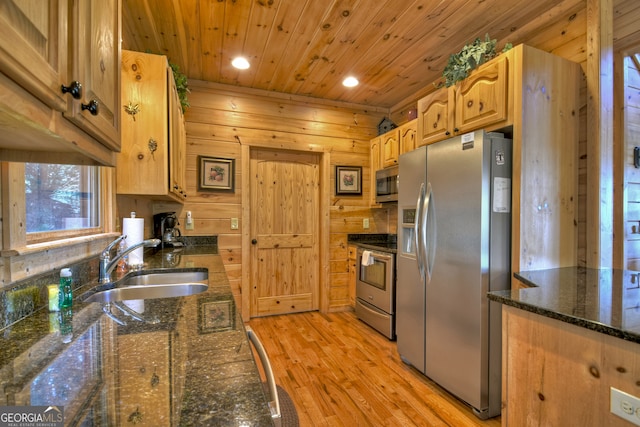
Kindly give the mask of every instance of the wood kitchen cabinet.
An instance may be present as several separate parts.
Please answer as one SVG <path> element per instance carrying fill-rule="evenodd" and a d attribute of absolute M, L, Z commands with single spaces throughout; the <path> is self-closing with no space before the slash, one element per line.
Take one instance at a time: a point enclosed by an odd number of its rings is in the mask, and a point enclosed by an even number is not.
<path fill-rule="evenodd" d="M 381 157 L 381 145 L 382 137 L 376 137 L 370 141 L 370 206 L 380 206 L 376 201 L 376 171 L 382 168 L 381 165 L 382 164 Z"/>
<path fill-rule="evenodd" d="M 387 132 L 381 136 L 381 150 L 382 158 L 381 160 L 383 168 L 394 166 L 398 164 L 399 142 L 400 136 L 399 129 L 397 128 L 391 131 Z"/>
<path fill-rule="evenodd" d="M 403 154 L 411 151 L 417 148 L 416 140 L 417 136 L 417 118 L 406 123 L 399 127 L 399 154 Z"/>
<path fill-rule="evenodd" d="M 499 128 L 508 124 L 510 119 L 508 106 L 510 81 L 508 69 L 511 55 L 507 52 L 478 68 L 466 79 L 453 86 L 440 89 L 426 96 L 418 101 L 418 130 L 419 138 L 418 145 L 425 145 L 474 130 L 483 128 L 490 130 Z"/>
<path fill-rule="evenodd" d="M 513 167 L 511 187 L 511 214 L 512 222 L 511 253 L 512 271 L 535 270 L 578 265 L 577 234 L 579 112 L 580 108 L 579 94 L 582 72 L 579 64 L 526 45 L 518 45 L 485 64 L 463 81 L 449 88 L 440 89 L 418 101 L 418 145 L 424 145 L 478 129 L 502 132 L 513 141 Z"/>
<path fill-rule="evenodd" d="M 357 270 L 357 246 L 353 245 L 348 245 L 348 292 L 349 304 L 353 307 L 355 307 L 356 290 Z"/>
<path fill-rule="evenodd" d="M 121 0 L 108 0 L 97 2 L 58 0 L 35 2 L 6 0 L 0 9 L 0 22 L 3 32 L 0 42 L 0 120 L 3 130 L 0 140 L 1 160 L 115 165 L 115 151 L 120 149 L 120 62 Z M 16 139 L 22 141 L 18 148 L 15 143 Z"/>
<path fill-rule="evenodd" d="M 186 138 L 184 120 L 173 77 L 173 73 L 165 56 L 123 50 L 122 55 L 122 102 L 127 113 L 123 116 L 122 129 L 122 152 L 118 155 L 116 171 L 117 179 L 116 193 L 121 194 L 144 196 L 157 200 L 184 202 L 186 197 L 185 174 L 185 160 Z"/>

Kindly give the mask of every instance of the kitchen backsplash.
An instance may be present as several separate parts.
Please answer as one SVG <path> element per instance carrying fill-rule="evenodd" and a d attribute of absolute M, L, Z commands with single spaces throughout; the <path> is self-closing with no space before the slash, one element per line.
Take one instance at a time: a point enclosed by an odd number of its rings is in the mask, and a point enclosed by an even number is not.
<path fill-rule="evenodd" d="M 0 291 L 0 330 L 7 328 L 16 322 L 28 316 L 37 310 L 46 308 L 48 304 L 48 285 L 59 285 L 60 270 L 55 270 L 50 272 L 31 277 L 17 282 L 10 287 Z M 94 256 L 65 267 L 72 270 L 74 297 L 77 296 L 77 290 L 98 277 L 99 263 L 99 256 Z M 180 238 L 186 246 L 210 245 L 217 245 L 217 236 L 194 236 Z M 147 249 L 152 251 L 155 249 Z"/>

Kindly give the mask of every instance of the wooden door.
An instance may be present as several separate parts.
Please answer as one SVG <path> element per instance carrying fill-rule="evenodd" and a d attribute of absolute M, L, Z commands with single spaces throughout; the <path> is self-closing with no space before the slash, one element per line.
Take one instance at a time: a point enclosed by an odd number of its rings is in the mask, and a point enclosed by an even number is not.
<path fill-rule="evenodd" d="M 455 120 L 454 133 L 464 133 L 474 130 L 484 128 L 508 119 L 508 86 L 509 82 L 508 69 L 508 58 L 506 54 L 501 56 L 486 64 L 457 85 L 455 91 Z"/>
<path fill-rule="evenodd" d="M 382 161 L 383 167 L 387 167 L 394 166 L 398 164 L 399 136 L 399 129 L 396 129 L 384 134 L 382 137 Z"/>
<path fill-rule="evenodd" d="M 122 108 L 120 100 L 121 62 L 120 33 L 121 0 L 104 0 L 97 2 L 77 1 L 73 3 L 72 24 L 72 79 L 79 81 L 83 85 L 81 101 L 69 100 L 69 111 L 65 116 L 79 127 L 96 138 L 107 147 L 116 151 L 120 151 L 120 120 Z M 96 105 L 96 110 L 87 108 Z"/>
<path fill-rule="evenodd" d="M 320 159 L 319 154 L 265 150 L 253 150 L 251 154 L 250 164 L 251 188 L 251 211 L 250 215 L 251 229 L 251 317 L 315 310 L 319 309 L 319 216 L 320 176 L 319 169 Z"/>
<path fill-rule="evenodd" d="M 418 146 L 430 144 L 450 137 L 453 124 L 452 112 L 450 111 L 453 100 L 449 97 L 453 90 L 452 88 L 442 88 L 426 96 L 418 101 L 418 137 L 417 142 Z"/>
<path fill-rule="evenodd" d="M 69 95 L 65 95 L 61 90 L 62 85 L 69 85 L 71 81 L 66 81 L 67 51 L 67 0 L 53 0 L 46 2 L 39 0 L 20 1 L 12 0 L 3 0 L 0 6 L 0 63 L 0 70 L 48 105 L 59 111 L 65 111 Z"/>

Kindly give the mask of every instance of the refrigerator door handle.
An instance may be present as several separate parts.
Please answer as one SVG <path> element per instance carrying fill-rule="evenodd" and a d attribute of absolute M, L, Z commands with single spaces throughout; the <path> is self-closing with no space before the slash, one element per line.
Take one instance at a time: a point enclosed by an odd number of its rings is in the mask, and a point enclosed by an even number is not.
<path fill-rule="evenodd" d="M 422 183 L 420 188 L 416 206 L 416 215 L 414 223 L 414 236 L 416 252 L 416 258 L 421 279 L 425 283 L 424 247 L 424 240 L 422 235 L 424 228 L 423 222 L 422 220 L 423 216 L 424 200 L 426 195 L 424 182 Z"/>
<path fill-rule="evenodd" d="M 423 240 L 424 262 L 426 265 L 426 283 L 430 282 L 433 268 L 435 254 L 436 234 L 436 225 L 434 207 L 434 198 L 432 186 L 428 182 L 424 201 L 423 214 L 425 217 L 423 234 L 424 234 Z"/>

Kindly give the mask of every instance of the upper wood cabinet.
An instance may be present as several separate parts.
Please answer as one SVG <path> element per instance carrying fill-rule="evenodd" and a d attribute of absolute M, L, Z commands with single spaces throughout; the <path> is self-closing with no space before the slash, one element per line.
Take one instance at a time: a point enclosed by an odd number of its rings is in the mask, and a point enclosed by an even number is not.
<path fill-rule="evenodd" d="M 119 111 L 121 0 L 108 0 L 97 2 L 70 1 L 66 0 L 28 1 L 6 0 L 0 8 L 0 25 L 3 29 L 0 44 L 0 118 L 3 130 L 0 140 L 1 160 L 115 165 L 115 153 L 120 147 L 120 115 Z M 22 141 L 18 148 L 15 143 L 16 139 Z"/>
<path fill-rule="evenodd" d="M 417 118 L 402 125 L 399 129 L 399 154 L 403 154 L 411 151 L 417 148 L 416 140 L 417 136 Z"/>
<path fill-rule="evenodd" d="M 485 64 L 476 70 L 466 79 L 453 86 L 437 90 L 418 101 L 418 131 L 420 138 L 418 144 L 425 145 L 457 135 L 481 128 L 489 129 L 502 127 L 508 124 L 510 118 L 508 106 L 510 81 L 508 68 L 510 55 L 506 53 Z"/>
<path fill-rule="evenodd" d="M 385 133 L 381 137 L 381 150 L 382 158 L 381 160 L 383 168 L 394 166 L 398 164 L 399 143 L 399 129 L 397 128 Z"/>
<path fill-rule="evenodd" d="M 117 194 L 149 196 L 154 199 L 159 200 L 183 202 L 186 197 L 185 180 L 185 161 L 186 137 L 183 116 L 176 90 L 172 71 L 165 56 L 129 51 L 124 50 L 122 54 L 122 101 L 128 114 L 123 114 L 122 129 L 122 150 L 117 159 Z"/>
<path fill-rule="evenodd" d="M 420 144 L 429 144 L 448 137 L 478 129 L 502 132 L 513 141 L 513 167 L 511 189 L 512 204 L 511 255 L 512 271 L 535 270 L 578 265 L 577 238 L 578 187 L 580 86 L 582 80 L 581 65 L 555 55 L 524 45 L 518 45 L 479 68 L 465 80 L 452 87 L 439 90 L 418 101 L 418 132 Z"/>

